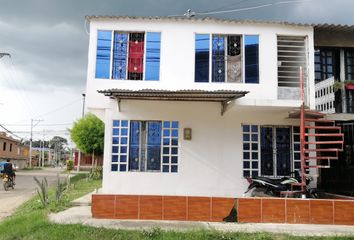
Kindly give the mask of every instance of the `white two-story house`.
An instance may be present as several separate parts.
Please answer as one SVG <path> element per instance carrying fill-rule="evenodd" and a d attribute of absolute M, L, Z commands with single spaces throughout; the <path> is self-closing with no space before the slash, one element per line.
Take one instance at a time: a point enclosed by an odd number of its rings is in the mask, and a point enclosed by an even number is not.
<path fill-rule="evenodd" d="M 98 217 L 113 218 L 203 220 L 217 221 L 230 210 L 234 199 L 243 195 L 248 185 L 245 177 L 259 175 L 276 177 L 287 175 L 294 170 L 300 168 L 300 153 L 299 120 L 289 118 L 288 113 L 300 107 L 300 66 L 304 75 L 306 105 L 315 109 L 313 25 L 272 22 L 160 17 L 87 16 L 90 28 L 87 81 L 87 109 L 105 122 L 105 142 L 102 193 L 93 196 L 93 216 Z"/>

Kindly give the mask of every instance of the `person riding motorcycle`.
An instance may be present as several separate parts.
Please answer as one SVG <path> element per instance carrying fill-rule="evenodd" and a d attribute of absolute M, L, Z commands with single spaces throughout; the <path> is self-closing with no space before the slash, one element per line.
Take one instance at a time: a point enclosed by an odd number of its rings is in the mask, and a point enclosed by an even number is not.
<path fill-rule="evenodd" d="M 15 173 L 13 169 L 13 166 L 11 162 L 10 163 L 10 159 L 8 159 L 6 165 L 5 163 L 3 173 L 7 174 L 10 178 L 12 178 L 14 185 L 15 185 L 16 174 Z"/>

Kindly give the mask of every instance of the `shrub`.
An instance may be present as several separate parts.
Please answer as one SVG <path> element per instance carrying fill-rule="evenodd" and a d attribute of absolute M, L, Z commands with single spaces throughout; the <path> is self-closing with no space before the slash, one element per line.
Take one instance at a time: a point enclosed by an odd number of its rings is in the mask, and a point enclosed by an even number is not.
<path fill-rule="evenodd" d="M 73 160 L 67 160 L 67 171 L 70 171 L 74 169 L 74 164 Z"/>
<path fill-rule="evenodd" d="M 89 178 L 94 180 L 98 180 L 102 179 L 103 173 L 102 174 L 103 170 L 102 167 L 95 167 L 91 169 L 89 174 Z"/>
<path fill-rule="evenodd" d="M 37 192 L 43 206 L 44 207 L 45 207 L 49 204 L 48 189 L 48 183 L 46 177 L 40 181 L 35 177 L 34 178 L 34 179 L 39 187 L 40 189 L 39 191 L 37 187 Z"/>

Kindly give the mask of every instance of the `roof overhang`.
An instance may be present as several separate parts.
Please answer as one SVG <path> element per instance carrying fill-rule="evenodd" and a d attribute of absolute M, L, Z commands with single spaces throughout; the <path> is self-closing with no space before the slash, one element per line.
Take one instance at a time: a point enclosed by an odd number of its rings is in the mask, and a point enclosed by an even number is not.
<path fill-rule="evenodd" d="M 120 100 L 140 100 L 163 101 L 183 101 L 206 102 L 216 102 L 221 103 L 221 115 L 223 115 L 227 109 L 227 106 L 234 100 L 242 97 L 246 95 L 248 91 L 221 90 L 212 91 L 204 90 L 164 90 L 146 89 L 136 90 L 114 89 L 110 89 L 106 90 L 99 90 L 98 92 L 103 94 L 106 96 L 117 100 L 118 105 L 118 109 L 120 112 Z"/>

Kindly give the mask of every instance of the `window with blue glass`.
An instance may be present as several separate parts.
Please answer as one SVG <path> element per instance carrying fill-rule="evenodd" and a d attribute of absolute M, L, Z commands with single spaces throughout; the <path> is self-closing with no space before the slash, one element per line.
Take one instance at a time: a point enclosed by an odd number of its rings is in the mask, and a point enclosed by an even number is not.
<path fill-rule="evenodd" d="M 112 152 L 112 171 L 137 171 L 144 172 L 148 171 L 163 172 L 178 172 L 178 134 L 179 125 L 177 121 L 137 121 L 133 120 L 127 121 L 113 120 L 113 127 Z M 121 160 L 122 156 L 124 161 Z"/>
<path fill-rule="evenodd" d="M 96 62 L 96 78 L 114 79 L 123 80 L 159 80 L 160 70 L 160 55 L 161 33 L 157 32 L 132 32 L 110 31 L 98 31 L 97 51 Z M 113 48 L 110 47 L 112 43 Z"/>
<path fill-rule="evenodd" d="M 128 139 L 129 129 L 128 120 L 114 120 L 113 122 L 112 139 L 112 153 L 111 170 L 113 171 L 126 172 L 128 169 Z"/>
<path fill-rule="evenodd" d="M 258 48 L 259 44 L 258 36 L 243 35 L 231 35 L 209 34 L 196 34 L 195 39 L 195 82 L 218 82 L 241 83 L 243 82 L 248 83 L 259 83 L 259 52 Z M 211 64 L 211 69 L 209 72 L 209 67 Z M 245 74 L 243 74 L 243 69 L 245 69 Z"/>
<path fill-rule="evenodd" d="M 258 176 L 259 174 L 259 129 L 258 125 L 253 125 L 244 124 L 242 125 L 243 139 L 243 174 L 245 177 L 252 176 Z"/>

